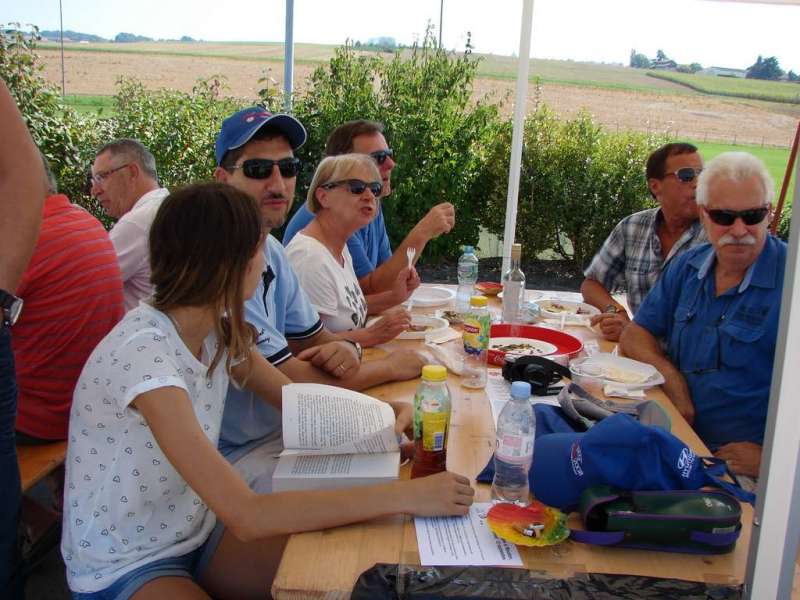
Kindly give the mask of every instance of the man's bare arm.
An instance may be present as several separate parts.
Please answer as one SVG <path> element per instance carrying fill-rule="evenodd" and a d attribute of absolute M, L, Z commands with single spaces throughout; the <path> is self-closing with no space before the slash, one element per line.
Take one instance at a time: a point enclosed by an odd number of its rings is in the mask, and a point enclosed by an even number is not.
<path fill-rule="evenodd" d="M 0 288 L 13 293 L 27 266 L 36 244 L 42 215 L 42 209 L 46 193 L 43 168 L 39 153 L 26 127 L 23 119 L 4 81 L 0 79 L 0 174 Z"/>
<path fill-rule="evenodd" d="M 455 223 L 455 211 L 452 204 L 445 202 L 433 207 L 413 228 L 387 261 L 380 265 L 372 272 L 359 279 L 359 283 L 365 295 L 373 294 L 385 291 L 391 288 L 401 269 L 407 265 L 407 249 L 412 247 L 416 249 L 415 262 L 420 258 L 425 247 L 430 240 L 450 231 Z"/>
<path fill-rule="evenodd" d="M 580 290 L 583 296 L 585 302 L 603 311 L 610 305 L 616 306 L 619 311 L 627 314 L 625 307 L 616 301 L 604 286 L 596 280 L 587 277 L 582 283 Z"/>
<path fill-rule="evenodd" d="M 653 365 L 665 377 L 665 382 L 662 387 L 665 393 L 689 424 L 693 424 L 695 411 L 688 386 L 684 377 L 662 350 L 657 339 L 646 329 L 632 321 L 623 331 L 620 341 L 620 347 L 625 356 Z"/>

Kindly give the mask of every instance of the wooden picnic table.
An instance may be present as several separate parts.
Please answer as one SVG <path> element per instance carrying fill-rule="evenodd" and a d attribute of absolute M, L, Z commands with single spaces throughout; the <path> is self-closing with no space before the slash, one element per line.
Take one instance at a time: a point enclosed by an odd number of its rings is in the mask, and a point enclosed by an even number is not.
<path fill-rule="evenodd" d="M 377 563 L 420 565 L 413 517 L 398 515 L 333 529 L 292 535 L 288 543 L 272 588 L 273 597 L 277 599 L 320 598 L 348 598 L 360 574 Z M 706 556 L 590 546 L 570 541 L 546 548 L 519 548 L 526 568 L 546 572 L 557 578 L 566 578 L 578 573 L 624 574 L 670 578 L 720 584 L 740 584 L 744 580 L 753 513 L 751 505 L 742 503 L 742 532 L 734 551 L 728 554 Z M 448 383 L 452 397 L 452 412 L 447 462 L 448 470 L 470 477 L 476 490 L 476 501 L 489 501 L 490 485 L 475 484 L 474 479 L 492 455 L 495 442 L 494 422 L 484 390 L 470 390 L 460 386 L 458 376 L 448 373 Z M 672 421 L 672 432 L 687 443 L 699 455 L 709 455 L 709 451 L 659 388 L 647 391 L 647 398 L 656 400 L 668 413 Z M 367 391 L 373 397 L 411 402 L 419 379 L 378 386 Z M 567 332 L 585 341 L 596 339 L 603 351 L 614 347 L 586 327 L 567 327 Z M 396 348 L 422 346 L 422 341 L 396 340 L 389 345 Z M 401 467 L 401 478 L 409 478 L 410 466 Z M 569 524 L 579 526 L 578 514 L 572 514 Z M 380 350 L 367 350 L 366 357 L 379 355 Z M 418 309 L 413 312 L 432 313 L 434 309 Z M 490 305 L 498 308 L 499 302 L 494 298 Z"/>

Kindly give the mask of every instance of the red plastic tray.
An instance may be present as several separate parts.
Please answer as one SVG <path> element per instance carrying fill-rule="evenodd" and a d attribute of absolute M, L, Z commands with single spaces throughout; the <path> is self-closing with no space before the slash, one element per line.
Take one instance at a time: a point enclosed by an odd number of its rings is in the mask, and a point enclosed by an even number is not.
<path fill-rule="evenodd" d="M 577 355 L 583 348 L 582 341 L 571 335 L 558 330 L 530 325 L 516 324 L 497 324 L 491 326 L 490 338 L 505 337 L 513 337 L 526 338 L 544 341 L 557 346 L 557 353 L 545 357 L 553 359 L 558 356 L 565 356 L 569 359 Z M 488 361 L 490 365 L 502 366 L 504 362 L 505 352 L 489 348 Z"/>

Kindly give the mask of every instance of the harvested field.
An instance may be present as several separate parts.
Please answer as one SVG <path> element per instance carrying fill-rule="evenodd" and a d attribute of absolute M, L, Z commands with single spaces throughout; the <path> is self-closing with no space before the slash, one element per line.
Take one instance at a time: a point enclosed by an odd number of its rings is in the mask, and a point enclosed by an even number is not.
<path fill-rule="evenodd" d="M 568 118 L 584 108 L 609 129 L 670 132 L 676 136 L 689 139 L 789 147 L 800 113 L 800 106 L 710 96 L 682 91 L 671 93 L 666 87 L 657 92 L 623 90 L 545 83 L 542 87 L 541 98 L 559 114 Z M 127 53 L 65 52 L 67 94 L 110 95 L 114 93 L 116 79 L 124 75 L 136 77 L 151 89 L 166 87 L 189 91 L 199 77 L 223 74 L 227 77 L 228 93 L 234 96 L 253 99 L 261 85 L 257 80 L 267 74 L 280 88 L 283 76 L 282 63 L 207 57 Z M 476 81 L 475 98 L 491 94 L 499 100 L 514 92 L 514 80 L 481 78 Z M 60 55 L 56 50 L 42 49 L 41 53 L 45 67 L 45 76 L 60 87 Z M 295 64 L 295 84 L 299 89 L 314 67 L 307 64 Z M 535 101 L 535 89 L 530 85 L 528 104 L 532 107 Z M 511 114 L 511 101 L 503 107 L 506 114 Z"/>

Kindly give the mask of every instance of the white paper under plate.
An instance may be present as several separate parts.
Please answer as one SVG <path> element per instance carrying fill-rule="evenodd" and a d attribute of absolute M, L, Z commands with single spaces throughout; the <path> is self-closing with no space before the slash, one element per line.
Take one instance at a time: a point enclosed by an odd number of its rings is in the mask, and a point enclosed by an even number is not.
<path fill-rule="evenodd" d="M 508 337 L 499 337 L 490 339 L 490 348 L 503 351 L 507 355 L 519 356 L 523 355 L 544 356 L 554 354 L 558 350 L 557 346 L 547 342 L 530 338 Z M 500 347 L 515 345 L 525 346 L 524 348 L 507 350 Z"/>
<path fill-rule="evenodd" d="M 421 307 L 429 307 L 445 305 L 451 301 L 455 296 L 455 291 L 447 288 L 439 287 L 420 287 L 412 294 L 413 305 Z"/>
<path fill-rule="evenodd" d="M 445 318 L 420 315 L 412 315 L 411 323 L 413 327 L 424 327 L 425 329 L 421 331 L 417 331 L 407 330 L 398 335 L 396 339 L 425 339 L 426 335 L 432 334 L 443 330 L 449 327 L 448 321 Z"/>
<path fill-rule="evenodd" d="M 573 374 L 582 377 L 601 380 L 605 383 L 612 383 L 616 386 L 623 386 L 629 389 L 645 389 L 664 383 L 664 379 L 661 373 L 652 365 L 628 358 L 606 353 L 600 353 L 573 361 L 569 365 Z"/>
<path fill-rule="evenodd" d="M 530 290 L 526 290 L 525 295 L 525 301 L 534 301 L 542 297 L 543 293 L 539 291 Z M 497 298 L 502 300 L 503 296 L 503 292 L 502 291 L 497 294 Z"/>
<path fill-rule="evenodd" d="M 550 298 L 536 301 L 541 310 L 541 316 L 547 319 L 554 319 L 560 321 L 563 316 L 566 323 L 579 323 L 588 322 L 592 316 L 601 313 L 596 307 L 582 302 L 577 302 Z"/>

